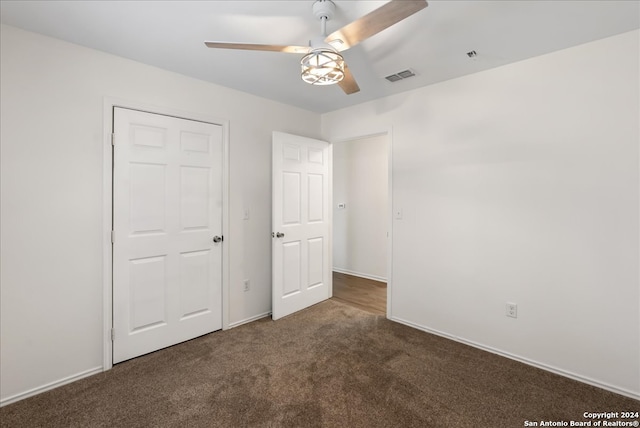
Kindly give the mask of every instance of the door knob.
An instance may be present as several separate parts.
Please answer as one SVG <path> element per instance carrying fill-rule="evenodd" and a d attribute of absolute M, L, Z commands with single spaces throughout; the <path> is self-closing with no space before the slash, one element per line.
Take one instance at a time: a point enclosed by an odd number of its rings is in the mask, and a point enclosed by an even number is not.
<path fill-rule="evenodd" d="M 213 242 L 215 243 L 219 243 L 219 242 L 223 241 L 223 238 L 219 236 L 214 236 L 213 238 Z"/>
<path fill-rule="evenodd" d="M 277 232 L 276 235 L 277 238 L 281 238 L 285 236 L 285 234 L 280 232 Z"/>

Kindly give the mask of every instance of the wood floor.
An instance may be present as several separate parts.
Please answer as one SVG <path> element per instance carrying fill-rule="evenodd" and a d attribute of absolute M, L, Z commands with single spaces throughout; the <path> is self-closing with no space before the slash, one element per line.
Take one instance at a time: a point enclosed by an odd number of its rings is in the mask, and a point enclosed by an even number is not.
<path fill-rule="evenodd" d="M 336 272 L 333 272 L 333 299 L 349 305 L 374 314 L 386 315 L 387 283 L 372 280 Z"/>

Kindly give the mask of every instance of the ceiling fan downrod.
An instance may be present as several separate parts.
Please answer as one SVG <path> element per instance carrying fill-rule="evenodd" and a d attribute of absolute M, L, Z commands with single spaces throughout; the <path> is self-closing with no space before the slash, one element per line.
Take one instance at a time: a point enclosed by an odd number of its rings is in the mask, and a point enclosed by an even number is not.
<path fill-rule="evenodd" d="M 321 33 L 323 37 L 327 37 L 326 28 L 326 22 L 334 17 L 336 5 L 330 0 L 317 0 L 313 5 L 313 12 L 314 16 L 320 20 L 321 24 Z"/>

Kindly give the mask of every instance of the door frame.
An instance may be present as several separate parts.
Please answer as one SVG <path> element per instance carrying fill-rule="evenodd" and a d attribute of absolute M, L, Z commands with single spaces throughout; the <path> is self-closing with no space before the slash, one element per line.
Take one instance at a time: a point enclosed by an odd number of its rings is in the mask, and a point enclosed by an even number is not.
<path fill-rule="evenodd" d="M 222 247 L 222 330 L 229 329 L 229 198 L 229 120 L 206 114 L 182 111 L 119 98 L 105 97 L 103 101 L 103 201 L 102 224 L 102 244 L 103 256 L 102 260 L 103 302 L 103 371 L 110 370 L 113 365 L 113 343 L 111 339 L 111 333 L 113 325 L 113 264 L 111 234 L 113 221 L 113 157 L 111 137 L 113 130 L 113 108 L 118 107 L 189 120 L 204 122 L 222 126 L 223 139 L 222 168 L 222 235 L 226 238 Z"/>
<path fill-rule="evenodd" d="M 331 145 L 368 138 L 386 136 L 387 140 L 388 181 L 388 194 L 387 207 L 388 217 L 387 262 L 387 290 L 386 313 L 386 318 L 393 319 L 392 310 L 392 295 L 393 273 L 393 187 L 392 183 L 393 171 L 393 128 L 390 126 L 379 130 L 368 132 L 355 133 L 350 136 L 329 139 Z M 332 190 L 333 188 L 333 170 L 331 169 L 330 176 Z M 333 239 L 331 242 L 331 258 L 333 253 Z M 331 209 L 329 214 L 333 214 L 333 204 Z M 333 232 L 333 224 L 331 224 L 331 235 Z M 331 259 L 332 265 L 332 273 L 333 271 L 333 259 Z M 331 164 L 333 166 L 333 158 Z M 331 196 L 333 192 L 331 189 Z"/>

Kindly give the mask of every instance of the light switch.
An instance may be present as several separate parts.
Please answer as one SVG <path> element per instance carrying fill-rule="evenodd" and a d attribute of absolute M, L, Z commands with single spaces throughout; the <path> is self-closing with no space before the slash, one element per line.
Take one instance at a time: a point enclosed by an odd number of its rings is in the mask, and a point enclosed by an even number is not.
<path fill-rule="evenodd" d="M 401 220 L 403 217 L 403 212 L 401 208 L 396 208 L 394 211 L 394 218 L 397 220 Z"/>

